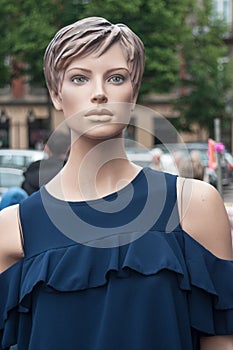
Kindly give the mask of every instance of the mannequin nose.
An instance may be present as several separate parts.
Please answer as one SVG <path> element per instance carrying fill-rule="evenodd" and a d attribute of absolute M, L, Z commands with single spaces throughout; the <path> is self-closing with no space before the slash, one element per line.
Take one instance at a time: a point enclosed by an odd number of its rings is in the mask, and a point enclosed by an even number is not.
<path fill-rule="evenodd" d="M 91 102 L 99 104 L 104 103 L 106 103 L 108 101 L 107 96 L 103 93 L 97 93 L 93 95 L 91 99 Z"/>

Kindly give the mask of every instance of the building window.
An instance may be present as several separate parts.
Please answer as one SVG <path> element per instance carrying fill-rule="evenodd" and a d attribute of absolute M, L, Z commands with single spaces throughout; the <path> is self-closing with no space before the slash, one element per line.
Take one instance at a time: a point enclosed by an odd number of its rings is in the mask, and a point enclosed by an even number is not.
<path fill-rule="evenodd" d="M 227 24 L 231 25 L 232 23 L 232 0 L 213 0 L 214 8 L 214 12 L 225 20 Z"/>

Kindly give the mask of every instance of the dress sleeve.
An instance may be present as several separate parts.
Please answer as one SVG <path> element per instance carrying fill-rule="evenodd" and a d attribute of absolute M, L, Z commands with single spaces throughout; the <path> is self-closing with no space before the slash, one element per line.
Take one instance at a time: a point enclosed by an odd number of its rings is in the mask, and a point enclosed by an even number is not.
<path fill-rule="evenodd" d="M 0 350 L 7 349 L 12 345 L 17 344 L 18 320 L 18 313 L 19 297 L 21 276 L 22 266 L 22 262 L 21 260 L 15 264 L 2 273 L 0 275 Z"/>
<path fill-rule="evenodd" d="M 199 331 L 204 335 L 229 335 L 233 334 L 233 261 L 224 260 L 215 256 L 187 234 L 185 234 L 185 250 L 187 267 L 190 278 L 191 290 L 188 296 L 191 322 L 192 327 Z"/>

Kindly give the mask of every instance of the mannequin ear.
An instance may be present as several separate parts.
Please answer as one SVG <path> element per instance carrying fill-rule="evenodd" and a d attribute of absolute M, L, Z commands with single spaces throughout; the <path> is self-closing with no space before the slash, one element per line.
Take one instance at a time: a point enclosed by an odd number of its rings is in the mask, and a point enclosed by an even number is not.
<path fill-rule="evenodd" d="M 51 99 L 56 110 L 62 110 L 62 101 L 60 96 L 53 91 L 50 91 L 50 93 Z"/>

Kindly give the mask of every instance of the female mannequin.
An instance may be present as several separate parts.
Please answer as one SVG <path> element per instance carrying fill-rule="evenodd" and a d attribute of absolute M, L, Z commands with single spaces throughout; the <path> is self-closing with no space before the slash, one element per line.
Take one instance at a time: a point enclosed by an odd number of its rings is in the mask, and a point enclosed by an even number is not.
<path fill-rule="evenodd" d="M 89 349 L 177 349 L 225 350 L 233 348 L 233 308 L 232 251 L 229 221 L 222 201 L 216 190 L 204 182 L 182 178 L 148 169 L 142 169 L 129 161 L 126 155 L 122 136 L 136 102 L 144 67 L 144 53 L 142 41 L 125 25 L 114 25 L 102 18 L 93 17 L 84 19 L 60 30 L 48 46 L 44 60 L 44 68 L 47 85 L 55 108 L 63 112 L 66 123 L 71 131 L 71 145 L 69 159 L 61 172 L 44 187 L 18 206 L 5 209 L 0 216 L 1 247 L 0 252 L 0 286 L 3 291 L 0 323 L 2 350 L 16 343 L 19 349 Z"/>

